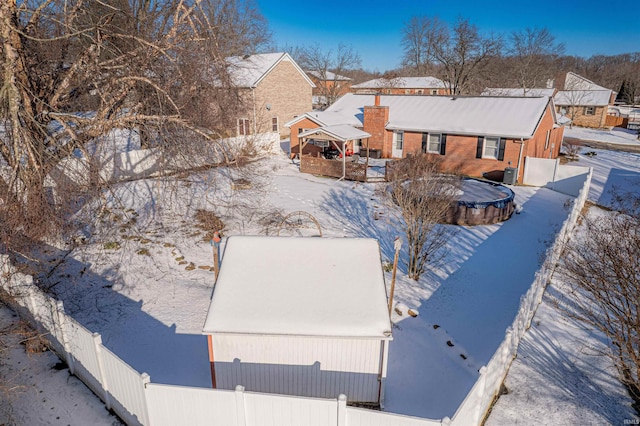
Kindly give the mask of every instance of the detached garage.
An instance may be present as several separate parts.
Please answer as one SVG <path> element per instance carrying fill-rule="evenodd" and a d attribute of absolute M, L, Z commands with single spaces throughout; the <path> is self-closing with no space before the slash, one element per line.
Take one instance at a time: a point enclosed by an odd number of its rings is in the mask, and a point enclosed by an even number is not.
<path fill-rule="evenodd" d="M 335 398 L 340 394 L 346 394 L 349 402 L 381 404 L 384 396 L 389 342 L 392 338 L 379 246 L 376 240 L 352 238 L 307 238 L 234 236 L 227 239 L 220 270 L 203 330 L 208 337 L 213 388 L 234 389 L 236 385 L 243 385 L 248 391 L 328 398 Z"/>

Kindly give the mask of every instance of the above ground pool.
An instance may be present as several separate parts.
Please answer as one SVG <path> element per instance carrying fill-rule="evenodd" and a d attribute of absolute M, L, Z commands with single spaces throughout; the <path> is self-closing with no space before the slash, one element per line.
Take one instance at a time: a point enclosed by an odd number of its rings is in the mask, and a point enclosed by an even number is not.
<path fill-rule="evenodd" d="M 515 205 L 514 201 L 515 195 L 511 189 L 503 185 L 493 182 L 471 178 L 463 178 L 462 183 L 459 200 L 451 207 L 444 223 L 464 225 L 475 225 L 492 224 L 503 221 L 508 220 L 511 216 L 515 209 Z"/>

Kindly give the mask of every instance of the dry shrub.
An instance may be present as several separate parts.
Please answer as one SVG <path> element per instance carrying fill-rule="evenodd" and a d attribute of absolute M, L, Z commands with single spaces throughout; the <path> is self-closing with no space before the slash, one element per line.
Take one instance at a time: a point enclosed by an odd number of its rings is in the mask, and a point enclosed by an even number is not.
<path fill-rule="evenodd" d="M 195 214 L 195 218 L 197 222 L 196 227 L 206 232 L 202 239 L 205 241 L 209 241 L 213 239 L 213 234 L 217 231 L 221 233 L 225 226 L 223 222 L 214 212 L 202 209 L 198 209 Z"/>

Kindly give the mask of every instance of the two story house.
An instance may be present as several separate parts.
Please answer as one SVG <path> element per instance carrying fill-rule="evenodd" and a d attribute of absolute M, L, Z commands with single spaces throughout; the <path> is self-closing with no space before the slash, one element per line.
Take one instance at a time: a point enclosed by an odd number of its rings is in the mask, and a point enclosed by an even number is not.
<path fill-rule="evenodd" d="M 270 132 L 278 132 L 282 138 L 289 135 L 289 128 L 283 125 L 297 115 L 312 109 L 312 91 L 315 85 L 305 72 L 299 67 L 289 54 L 280 52 L 227 58 L 229 70 L 233 84 L 240 90 L 240 94 L 244 100 L 245 109 L 238 114 L 235 132 L 237 136 Z"/>

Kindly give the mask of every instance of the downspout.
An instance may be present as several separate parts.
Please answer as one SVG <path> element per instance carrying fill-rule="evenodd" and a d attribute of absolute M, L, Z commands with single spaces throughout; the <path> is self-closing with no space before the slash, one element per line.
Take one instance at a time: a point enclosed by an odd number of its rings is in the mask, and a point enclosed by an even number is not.
<path fill-rule="evenodd" d="M 517 170 L 516 183 L 518 182 L 523 153 L 524 143 L 524 141 L 522 137 L 520 139 L 520 148 L 517 166 Z"/>
<path fill-rule="evenodd" d="M 252 105 L 253 103 L 253 132 L 254 138 L 256 134 L 257 136 L 257 121 L 256 104 L 255 87 L 251 87 L 251 91 L 253 100 Z"/>

